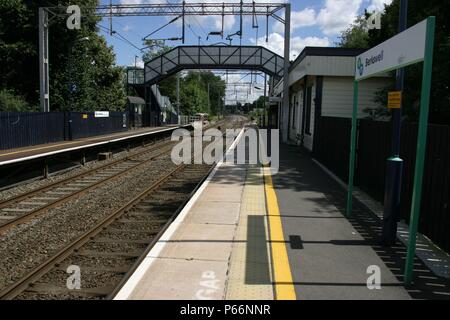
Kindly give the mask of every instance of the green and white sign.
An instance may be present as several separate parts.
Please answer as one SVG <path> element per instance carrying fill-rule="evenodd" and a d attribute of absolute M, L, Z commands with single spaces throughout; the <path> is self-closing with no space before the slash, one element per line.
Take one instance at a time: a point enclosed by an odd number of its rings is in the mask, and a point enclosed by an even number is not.
<path fill-rule="evenodd" d="M 385 72 L 423 61 L 425 54 L 425 49 L 427 25 L 427 19 L 410 28 L 356 57 L 355 72 L 355 79 L 360 80 Z"/>
<path fill-rule="evenodd" d="M 353 103 L 352 126 L 350 141 L 350 153 L 347 204 L 347 215 L 351 215 L 352 209 L 353 188 L 356 159 L 357 122 L 359 87 L 359 81 L 371 77 L 377 74 L 400 68 L 423 61 L 423 70 L 417 145 L 410 225 L 408 248 L 405 266 L 405 283 L 410 284 L 413 279 L 413 270 L 416 247 L 416 241 L 421 203 L 422 187 L 427 137 L 429 104 L 430 98 L 435 28 L 436 17 L 430 17 L 377 46 L 367 51 L 356 58 Z M 393 99 L 392 106 L 401 107 L 401 93 L 391 93 Z"/>

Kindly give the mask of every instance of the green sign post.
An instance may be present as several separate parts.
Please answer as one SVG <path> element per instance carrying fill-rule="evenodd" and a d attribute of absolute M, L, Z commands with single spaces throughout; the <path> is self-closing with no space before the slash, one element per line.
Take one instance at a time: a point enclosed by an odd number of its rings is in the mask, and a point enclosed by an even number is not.
<path fill-rule="evenodd" d="M 356 146 L 359 82 L 378 74 L 390 71 L 423 61 L 423 71 L 421 97 L 418 136 L 411 213 L 409 229 L 409 237 L 404 279 L 406 284 L 411 284 L 413 273 L 413 264 L 416 248 L 416 240 L 420 211 L 422 191 L 422 185 L 427 137 L 429 105 L 431 86 L 435 26 L 435 17 L 432 16 L 377 46 L 356 57 L 352 122 L 348 189 L 346 215 L 350 216 L 352 212 L 352 206 L 354 175 L 356 159 Z"/>

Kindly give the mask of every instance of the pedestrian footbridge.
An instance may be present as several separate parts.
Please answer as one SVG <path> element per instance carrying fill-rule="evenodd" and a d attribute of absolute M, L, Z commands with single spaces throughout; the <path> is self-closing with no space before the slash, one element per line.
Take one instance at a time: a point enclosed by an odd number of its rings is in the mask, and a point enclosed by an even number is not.
<path fill-rule="evenodd" d="M 150 61 L 145 64 L 145 85 L 154 85 L 163 79 L 184 69 L 235 69 L 256 70 L 261 71 L 277 79 L 282 79 L 284 68 L 284 58 L 265 48 L 260 46 L 179 46 Z"/>

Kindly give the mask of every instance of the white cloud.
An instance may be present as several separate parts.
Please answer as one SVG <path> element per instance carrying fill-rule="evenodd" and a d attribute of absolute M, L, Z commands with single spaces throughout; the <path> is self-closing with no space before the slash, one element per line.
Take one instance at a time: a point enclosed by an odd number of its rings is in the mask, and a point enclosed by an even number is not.
<path fill-rule="evenodd" d="M 301 11 L 296 11 L 292 12 L 291 17 L 291 32 L 292 32 L 299 28 L 304 27 L 312 26 L 316 24 L 316 13 L 314 9 L 310 8 L 306 8 Z M 274 32 L 280 33 L 284 33 L 284 28 L 285 30 L 284 24 L 280 23 L 282 22 L 277 21 L 274 25 L 273 28 Z"/>
<path fill-rule="evenodd" d="M 304 38 L 296 36 L 291 38 L 291 46 L 290 59 L 292 60 L 296 58 L 306 46 L 316 46 L 323 47 L 330 46 L 330 40 L 326 37 L 322 38 L 316 37 L 306 37 Z M 268 43 L 265 41 L 265 37 L 258 38 L 258 44 L 265 47 L 270 50 L 284 57 L 284 36 L 280 34 L 275 32 L 270 34 Z M 250 39 L 251 43 L 256 43 L 256 39 Z"/>
<path fill-rule="evenodd" d="M 347 28 L 355 19 L 358 15 L 359 9 L 362 3 L 362 0 L 325 0 L 325 7 L 321 9 L 317 16 L 317 22 L 321 29 L 325 36 L 331 36 L 336 35 Z"/>
<path fill-rule="evenodd" d="M 141 59 L 143 58 L 137 57 L 135 62 L 135 58 L 133 58 L 133 59 L 128 65 L 128 66 L 133 67 L 136 65 L 136 67 L 140 68 L 144 68 L 144 64 L 145 65 L 143 60 Z"/>
<path fill-rule="evenodd" d="M 372 0 L 370 5 L 368 6 L 367 11 L 371 12 L 376 11 L 383 11 L 385 5 L 390 5 L 392 2 L 392 0 Z"/>

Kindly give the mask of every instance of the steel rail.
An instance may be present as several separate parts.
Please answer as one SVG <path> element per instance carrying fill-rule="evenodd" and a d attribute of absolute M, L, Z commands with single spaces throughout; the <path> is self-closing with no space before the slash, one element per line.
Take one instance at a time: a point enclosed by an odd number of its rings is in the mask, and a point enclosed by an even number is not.
<path fill-rule="evenodd" d="M 95 188 L 107 182 L 115 180 L 145 165 L 159 157 L 168 153 L 171 149 L 165 150 L 137 164 L 118 173 L 100 180 L 80 189 L 61 197 L 42 206 L 25 213 L 21 215 L 6 221 L 5 223 L 0 224 L 0 234 L 3 234 L 14 226 L 24 223 L 51 209 L 72 199 L 78 197 Z M 20 204 L 20 201 L 15 203 Z M 70 181 L 76 180 L 75 178 Z"/>
<path fill-rule="evenodd" d="M 4 200 L 0 201 L 0 210 L 10 205 L 20 201 L 28 199 L 32 197 L 37 194 L 44 192 L 64 184 L 69 183 L 75 179 L 79 179 L 97 172 L 101 170 L 107 169 L 115 165 L 131 160 L 136 157 L 152 152 L 160 148 L 162 146 L 154 146 L 152 148 L 134 153 L 123 158 L 117 159 L 109 163 L 89 170 L 66 178 L 35 189 L 31 191 L 20 194 Z M 170 144 L 170 142 L 168 142 L 163 145 L 163 147 Z"/>
<path fill-rule="evenodd" d="M 2 234 L 13 226 L 24 223 L 48 210 L 66 202 L 74 198 L 82 195 L 96 187 L 106 182 L 112 181 L 119 178 L 140 167 L 171 151 L 164 149 L 164 151 L 159 153 L 156 155 L 122 171 L 100 180 L 92 184 L 68 194 L 35 209 L 30 209 L 30 211 L 22 214 L 3 223 L 0 223 L 0 234 Z M 15 205 L 20 205 L 20 202 L 31 198 L 37 195 L 73 182 L 84 177 L 100 172 L 119 164 L 150 153 L 170 145 L 173 144 L 173 141 L 169 141 L 161 145 L 156 145 L 149 149 L 137 152 L 120 159 L 114 161 L 110 163 L 73 176 L 50 184 L 5 200 L 0 202 L 0 210 Z M 210 125 L 203 128 L 203 131 L 215 126 L 213 125 Z"/>
<path fill-rule="evenodd" d="M 113 290 L 106 296 L 105 300 L 112 300 L 118 293 L 125 284 L 136 270 L 165 232 L 187 204 L 191 199 L 193 195 L 197 192 L 200 187 L 206 180 L 211 173 L 215 166 L 216 165 L 211 165 L 211 166 L 204 176 L 197 184 L 195 188 L 191 191 L 187 197 L 174 213 L 163 226 L 153 240 L 152 240 L 143 253 L 134 263 L 127 272 L 123 278 Z"/>
<path fill-rule="evenodd" d="M 135 205 L 175 174 L 185 168 L 187 165 L 179 165 L 152 184 L 149 188 L 146 189 L 123 206 L 115 211 L 111 214 L 103 219 L 90 230 L 86 232 L 68 245 L 60 250 L 58 252 L 38 266 L 12 285 L 0 291 L 0 299 L 8 300 L 13 299 L 19 295 L 28 288 L 30 284 L 41 277 L 53 268 L 58 265 L 58 263 L 68 257 L 79 248 L 108 227 L 112 223 L 116 221 L 120 216 L 124 214 Z"/>

